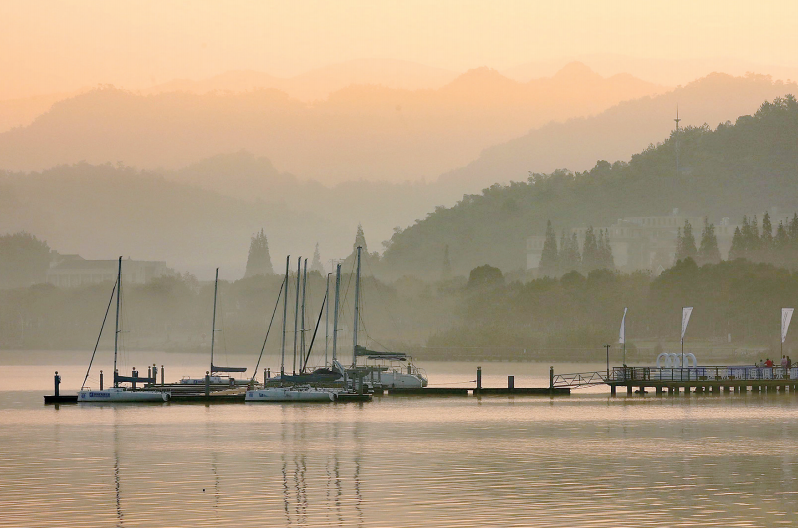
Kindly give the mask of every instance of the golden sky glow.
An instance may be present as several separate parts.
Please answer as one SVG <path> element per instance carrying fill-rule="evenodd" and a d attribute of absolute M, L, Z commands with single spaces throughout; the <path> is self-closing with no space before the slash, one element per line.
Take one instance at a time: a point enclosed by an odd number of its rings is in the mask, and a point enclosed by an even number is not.
<path fill-rule="evenodd" d="M 501 70 L 532 61 L 547 61 L 589 54 L 614 54 L 639 58 L 684 59 L 730 58 L 762 65 L 798 67 L 798 1 L 713 1 L 679 0 L 655 2 L 641 0 L 473 1 L 377 1 L 371 0 L 301 1 L 174 1 L 152 0 L 120 1 L 80 1 L 4 0 L 0 7 L 0 99 L 63 91 L 104 83 L 139 89 L 178 78 L 202 78 L 233 69 L 255 69 L 284 77 L 317 67 L 352 59 L 375 57 L 401 59 L 458 71 L 485 65 Z"/>

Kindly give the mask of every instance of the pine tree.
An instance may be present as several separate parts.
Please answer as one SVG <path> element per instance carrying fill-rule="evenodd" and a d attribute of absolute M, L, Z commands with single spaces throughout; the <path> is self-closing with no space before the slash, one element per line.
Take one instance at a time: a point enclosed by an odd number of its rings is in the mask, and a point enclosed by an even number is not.
<path fill-rule="evenodd" d="M 772 262 L 773 258 L 774 242 L 772 225 L 769 213 L 767 212 L 763 215 L 762 226 L 762 233 L 760 239 L 760 260 L 766 262 Z"/>
<path fill-rule="evenodd" d="M 729 260 L 733 260 L 745 257 L 744 240 L 740 227 L 736 227 L 733 235 L 732 242 L 729 253 Z"/>
<path fill-rule="evenodd" d="M 356 251 L 358 246 L 362 247 L 362 254 L 368 254 L 368 249 L 363 229 L 361 224 L 359 222 L 357 229 L 356 237 L 355 241 L 353 245 L 353 251 Z"/>
<path fill-rule="evenodd" d="M 787 229 L 782 221 L 780 221 L 776 231 L 776 235 L 773 241 L 773 262 L 780 266 L 787 266 L 790 261 L 789 253 L 790 249 L 789 239 Z"/>
<path fill-rule="evenodd" d="M 441 275 L 441 280 L 444 281 L 450 280 L 452 277 L 452 271 L 449 254 L 449 247 L 447 243 L 444 248 L 444 252 L 442 268 Z"/>
<path fill-rule="evenodd" d="M 599 268 L 599 259 L 597 239 L 592 226 L 589 226 L 586 231 L 583 245 L 582 258 L 582 267 L 585 274 Z"/>
<path fill-rule="evenodd" d="M 694 236 L 692 231 L 692 227 L 690 223 L 686 219 L 685 224 L 683 231 L 682 239 L 683 253 L 682 259 L 689 258 L 696 259 L 697 250 Z"/>
<path fill-rule="evenodd" d="M 609 233 L 607 229 L 599 232 L 599 238 L 598 243 L 600 268 L 614 270 L 614 260 L 610 244 Z"/>
<path fill-rule="evenodd" d="M 746 245 L 747 258 L 750 260 L 757 261 L 758 259 L 760 247 L 760 240 L 758 224 L 756 215 L 750 220 L 748 234 Z"/>
<path fill-rule="evenodd" d="M 701 265 L 709 263 L 715 264 L 720 262 L 721 258 L 715 233 L 714 224 L 709 223 L 708 218 L 705 216 L 700 246 L 697 256 L 697 262 Z"/>
<path fill-rule="evenodd" d="M 549 220 L 547 223 L 544 242 L 539 267 L 540 275 L 542 276 L 557 277 L 558 261 L 558 252 L 557 248 L 556 235 Z"/>
<path fill-rule="evenodd" d="M 570 246 L 569 247 L 569 255 L 568 257 L 573 266 L 572 270 L 577 270 L 581 267 L 582 261 L 582 257 L 579 248 L 578 239 L 576 233 L 572 233 Z"/>
<path fill-rule="evenodd" d="M 676 247 L 674 257 L 674 261 L 678 261 L 683 259 L 685 254 L 684 245 L 684 241 L 681 230 L 681 227 L 677 227 L 676 243 Z"/>
<path fill-rule="evenodd" d="M 312 259 L 310 271 L 316 271 L 322 275 L 326 274 L 321 260 L 319 247 L 319 243 L 317 241 Z"/>
<path fill-rule="evenodd" d="M 257 275 L 266 275 L 273 274 L 273 269 L 270 256 L 268 242 L 263 229 L 252 237 L 244 277 L 246 278 Z"/>
<path fill-rule="evenodd" d="M 796 261 L 798 261 L 798 213 L 795 213 L 787 228 L 788 242 L 789 249 L 785 253 L 785 262 L 791 263 L 790 268 L 794 269 Z"/>

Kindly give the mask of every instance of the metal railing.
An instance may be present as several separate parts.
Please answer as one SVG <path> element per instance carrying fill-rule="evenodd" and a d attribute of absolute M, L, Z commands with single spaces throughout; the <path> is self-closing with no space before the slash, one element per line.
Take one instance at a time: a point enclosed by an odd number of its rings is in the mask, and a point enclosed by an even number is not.
<path fill-rule="evenodd" d="M 561 387 L 578 388 L 604 384 L 607 382 L 606 376 L 606 372 L 586 372 L 582 373 L 562 374 L 555 374 L 551 380 L 551 387 L 557 388 Z"/>
<path fill-rule="evenodd" d="M 663 382 L 674 381 L 678 382 L 723 381 L 793 380 L 798 380 L 798 367 L 785 368 L 781 367 L 729 366 L 699 366 L 695 367 L 673 368 L 639 367 L 613 367 L 607 382 L 618 383 L 648 381 Z"/>

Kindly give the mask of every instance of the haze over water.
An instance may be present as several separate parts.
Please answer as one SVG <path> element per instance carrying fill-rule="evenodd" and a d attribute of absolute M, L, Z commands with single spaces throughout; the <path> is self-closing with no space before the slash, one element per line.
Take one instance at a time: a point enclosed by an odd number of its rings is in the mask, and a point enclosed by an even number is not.
<path fill-rule="evenodd" d="M 173 404 L 149 406 L 42 406 L 42 391 L 1 390 L 0 395 L 0 504 L 0 526 L 217 526 L 221 525 L 417 527 L 456 526 L 793 526 L 798 506 L 798 401 L 791 395 L 746 395 L 609 398 L 604 388 L 564 397 L 381 397 L 368 404 L 274 405 L 215 405 Z M 491 385 L 497 386 L 506 372 L 518 372 L 524 385 L 543 383 L 549 366 L 502 363 L 483 365 Z M 452 385 L 472 380 L 474 364 L 431 364 L 430 381 Z M 0 375 L 0 387 L 15 387 L 19 375 L 42 380 L 49 366 L 17 367 Z"/>

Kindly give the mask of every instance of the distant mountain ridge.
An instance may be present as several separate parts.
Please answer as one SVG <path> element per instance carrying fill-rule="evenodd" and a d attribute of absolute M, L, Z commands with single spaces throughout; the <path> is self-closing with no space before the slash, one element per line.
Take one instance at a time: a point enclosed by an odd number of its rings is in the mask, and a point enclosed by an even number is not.
<path fill-rule="evenodd" d="M 333 92 L 328 98 L 309 105 L 273 88 L 234 93 L 216 92 L 201 94 L 173 92 L 144 95 L 112 88 L 98 89 L 58 103 L 28 126 L 0 133 L 0 167 L 13 170 L 40 170 L 60 164 L 120 162 L 145 169 L 177 169 L 213 155 L 245 149 L 257 156 L 267 156 L 277 167 L 303 178 L 329 183 L 362 179 L 398 182 L 434 178 L 441 173 L 475 159 L 484 148 L 513 138 L 549 121 L 594 114 L 621 101 L 660 92 L 662 87 L 635 80 L 601 79 L 587 69 L 568 66 L 564 75 L 520 84 L 486 68 L 470 71 L 436 90 L 401 90 L 372 85 L 355 85 Z"/>
<path fill-rule="evenodd" d="M 530 172 L 548 172 L 562 168 L 581 171 L 591 168 L 597 159 L 625 160 L 668 135 L 673 128 L 678 106 L 682 126 L 699 126 L 706 123 L 712 126 L 755 111 L 762 101 L 792 93 L 798 93 L 798 84 L 774 81 L 768 76 L 735 77 L 716 73 L 662 94 L 619 103 L 596 116 L 573 119 L 558 123 L 550 123 L 504 143 L 492 146 L 484 150 L 479 157 L 465 166 L 442 174 L 438 181 L 443 185 L 455 186 L 465 193 L 476 193 L 493 184 L 525 180 Z"/>
<path fill-rule="evenodd" d="M 177 91 L 185 91 L 200 94 L 216 91 L 225 91 L 238 92 L 273 88 L 285 92 L 291 97 L 307 103 L 327 98 L 330 94 L 353 85 L 377 85 L 392 89 L 412 90 L 429 89 L 437 89 L 455 79 L 459 74 L 440 68 L 436 68 L 404 60 L 374 58 L 353 60 L 317 68 L 292 77 L 281 77 L 253 70 L 236 70 L 224 72 L 206 79 L 198 80 L 178 79 L 138 91 L 146 95 Z"/>

